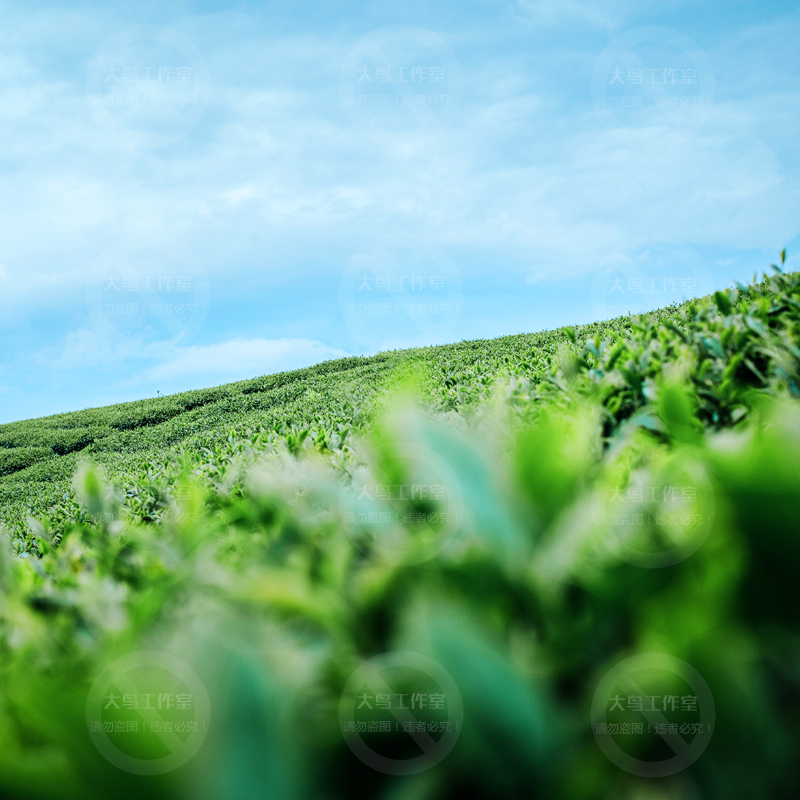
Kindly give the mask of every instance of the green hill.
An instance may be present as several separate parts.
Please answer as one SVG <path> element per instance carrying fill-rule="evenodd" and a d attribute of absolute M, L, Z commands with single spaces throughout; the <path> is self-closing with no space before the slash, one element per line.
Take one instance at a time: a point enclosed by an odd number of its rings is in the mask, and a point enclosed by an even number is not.
<path fill-rule="evenodd" d="M 0 425 L 0 518 L 22 520 L 29 514 L 48 514 L 70 488 L 78 460 L 90 458 L 116 475 L 134 475 L 148 463 L 185 450 L 196 451 L 226 444 L 232 431 L 281 439 L 310 435 L 305 445 L 324 453 L 334 436 L 369 429 L 376 405 L 381 408 L 398 382 L 413 376 L 419 385 L 418 399 L 435 411 L 456 410 L 483 396 L 500 375 L 509 370 L 519 370 L 531 378 L 544 377 L 560 347 L 574 342 L 573 331 L 557 330 L 441 346 L 382 353 L 376 356 L 343 358 L 307 368 L 179 394 Z M 625 335 L 631 330 L 630 317 L 579 327 L 578 332 L 585 337 Z M 675 308 L 650 314 L 653 320 L 679 313 Z"/>
<path fill-rule="evenodd" d="M 763 280 L 646 315 L 561 330 L 352 358 L 205 390 L 0 426 L 0 585 L 0 790 L 8 797 L 346 798 L 564 797 L 795 797 L 798 788 L 793 753 L 800 736 L 800 635 L 797 618 L 800 553 L 800 276 L 776 269 Z"/>

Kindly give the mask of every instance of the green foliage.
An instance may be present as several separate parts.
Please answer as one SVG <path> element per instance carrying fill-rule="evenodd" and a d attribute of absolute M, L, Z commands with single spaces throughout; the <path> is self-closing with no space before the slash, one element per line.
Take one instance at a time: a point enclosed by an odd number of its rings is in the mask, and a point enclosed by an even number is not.
<path fill-rule="evenodd" d="M 49 448 L 45 447 L 18 447 L 14 448 L 0 448 L 0 476 L 7 475 L 23 470 L 53 455 L 53 451 Z"/>
<path fill-rule="evenodd" d="M 570 329 L 355 358 L 208 390 L 0 426 L 0 501 L 9 537 L 0 539 L 0 783 L 4 796 L 63 798 L 92 796 L 338 798 L 589 797 L 795 797 L 798 789 L 792 755 L 800 734 L 800 635 L 797 618 L 800 554 L 800 276 L 776 271 L 758 283 L 645 315 Z M 93 681 L 116 658 L 135 651 L 170 652 L 192 667 L 208 691 L 212 715 L 207 738 L 195 758 L 163 776 L 138 776 L 103 759 L 87 735 L 86 703 Z M 655 651 L 689 662 L 708 682 L 716 707 L 715 731 L 703 756 L 669 778 L 640 778 L 618 767 L 600 751 L 590 726 L 593 694 L 606 673 L 629 656 Z M 464 703 L 463 729 L 452 751 L 430 771 L 396 778 L 371 769 L 348 749 L 339 726 L 338 705 L 353 673 L 375 655 L 403 651 L 433 658 L 454 681 Z M 612 491 L 692 485 L 680 508 L 699 524 L 677 525 L 667 495 L 632 501 L 647 521 L 630 531 L 597 516 Z M 377 484 L 440 487 L 438 493 L 368 496 L 358 490 Z M 658 752 L 652 736 L 630 745 L 643 760 Z M 368 510 L 361 523 L 347 521 L 352 508 Z M 420 529 L 419 515 L 439 520 Z"/>

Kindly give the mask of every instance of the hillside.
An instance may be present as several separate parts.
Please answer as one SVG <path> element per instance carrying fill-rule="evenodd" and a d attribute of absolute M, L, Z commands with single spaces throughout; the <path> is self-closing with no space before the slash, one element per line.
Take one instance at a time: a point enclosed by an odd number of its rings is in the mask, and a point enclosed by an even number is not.
<path fill-rule="evenodd" d="M 202 390 L 0 425 L 0 519 L 22 521 L 29 512 L 46 515 L 71 487 L 71 479 L 80 458 L 88 457 L 115 473 L 135 475 L 146 463 L 186 450 L 197 451 L 226 443 L 233 430 L 285 440 L 308 430 L 316 449 L 324 452 L 332 438 L 343 431 L 363 431 L 373 417 L 373 406 L 404 378 L 413 375 L 420 388 L 419 399 L 434 410 L 456 410 L 494 383 L 503 370 L 521 370 L 533 380 L 545 374 L 560 346 L 570 345 L 572 334 L 564 329 L 418 349 L 387 352 L 371 357 L 343 358 L 303 369 L 270 375 Z M 582 336 L 612 336 L 630 331 L 629 317 L 583 326 L 578 329 Z M 674 308 L 649 314 L 654 320 L 680 312 Z"/>
<path fill-rule="evenodd" d="M 648 777 L 660 776 L 659 798 L 791 798 L 798 788 L 792 754 L 800 737 L 800 632 L 797 620 L 800 525 L 800 275 L 775 268 L 761 280 L 653 313 L 575 328 L 347 359 L 209 389 L 0 426 L 0 515 L 9 534 L 0 551 L 0 787 L 6 795 L 38 797 L 276 797 L 285 798 L 652 797 Z M 136 695 L 159 698 L 159 714 L 122 702 Z M 161 697 L 191 697 L 193 702 L 162 709 Z M 391 705 L 398 696 L 418 705 Z"/>

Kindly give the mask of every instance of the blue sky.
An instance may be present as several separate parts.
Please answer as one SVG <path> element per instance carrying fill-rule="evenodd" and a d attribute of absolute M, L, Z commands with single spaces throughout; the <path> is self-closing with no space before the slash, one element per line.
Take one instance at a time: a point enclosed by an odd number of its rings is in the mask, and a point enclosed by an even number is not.
<path fill-rule="evenodd" d="M 518 2 L 249 3 L 0 3 L 0 423 L 228 382 L 350 354 L 547 329 L 650 308 L 752 278 L 788 247 L 791 265 L 797 264 L 800 148 L 800 11 L 790 2 Z"/>

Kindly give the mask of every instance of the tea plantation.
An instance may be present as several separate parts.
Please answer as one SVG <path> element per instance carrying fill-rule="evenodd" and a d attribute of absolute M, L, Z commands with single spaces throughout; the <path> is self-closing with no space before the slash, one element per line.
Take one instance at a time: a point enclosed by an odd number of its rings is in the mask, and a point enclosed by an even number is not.
<path fill-rule="evenodd" d="M 0 791 L 4 797 L 301 798 L 737 798 L 798 796 L 797 755 L 800 729 L 800 275 L 775 266 L 762 280 L 645 315 L 561 330 L 352 358 L 208 389 L 0 426 Z"/>

